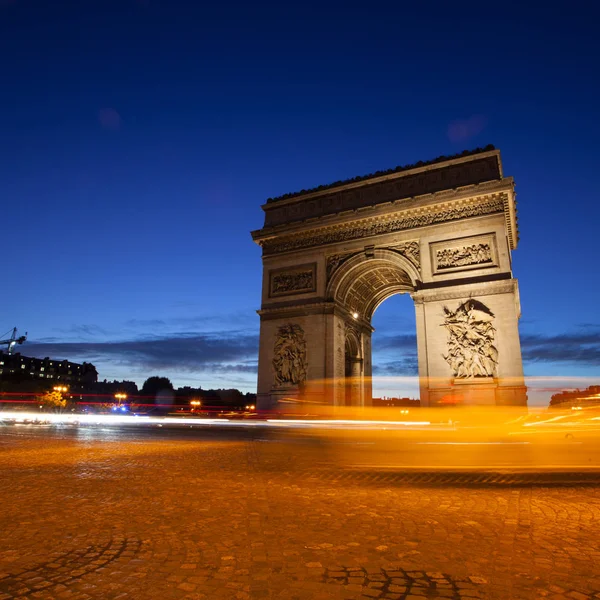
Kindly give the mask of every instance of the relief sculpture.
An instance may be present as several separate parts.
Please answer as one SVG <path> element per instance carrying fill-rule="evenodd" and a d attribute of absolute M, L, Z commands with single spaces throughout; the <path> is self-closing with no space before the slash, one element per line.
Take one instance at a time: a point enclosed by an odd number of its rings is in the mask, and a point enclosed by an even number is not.
<path fill-rule="evenodd" d="M 444 358 L 450 366 L 456 378 L 493 377 L 498 361 L 498 351 L 494 344 L 494 340 L 496 331 L 493 325 L 494 314 L 481 302 L 473 299 L 469 299 L 458 306 L 454 312 L 444 306 L 445 319 L 442 325 L 448 330 L 448 353 Z"/>
<path fill-rule="evenodd" d="M 295 292 L 312 291 L 314 288 L 314 271 L 311 269 L 300 271 L 279 273 L 272 275 L 271 282 L 271 295 L 282 295 Z"/>
<path fill-rule="evenodd" d="M 396 246 L 396 249 L 404 256 L 411 261 L 413 265 L 420 269 L 420 247 L 419 242 L 415 241 L 409 241 Z"/>
<path fill-rule="evenodd" d="M 339 268 L 344 261 L 353 254 L 348 253 L 346 254 L 338 254 L 332 255 L 327 257 L 327 265 L 326 269 L 327 279 L 329 281 L 334 272 Z"/>
<path fill-rule="evenodd" d="M 397 217 L 373 221 L 369 220 L 353 223 L 343 227 L 323 228 L 317 231 L 274 238 L 259 242 L 262 246 L 265 254 L 284 252 L 326 244 L 392 233 L 399 231 L 467 218 L 495 213 L 504 211 L 504 196 L 499 195 L 474 204 L 463 204 L 459 201 L 441 209 L 429 211 L 415 210 L 405 211 Z"/>
<path fill-rule="evenodd" d="M 273 365 L 275 372 L 275 383 L 280 386 L 293 385 L 303 384 L 306 379 L 306 372 L 307 368 L 306 359 L 306 343 L 303 328 L 299 325 L 292 323 L 279 327 L 275 343 Z"/>
<path fill-rule="evenodd" d="M 493 263 L 492 251 L 489 243 L 480 243 L 467 246 L 441 249 L 436 251 L 437 266 L 439 270 L 464 266 Z"/>

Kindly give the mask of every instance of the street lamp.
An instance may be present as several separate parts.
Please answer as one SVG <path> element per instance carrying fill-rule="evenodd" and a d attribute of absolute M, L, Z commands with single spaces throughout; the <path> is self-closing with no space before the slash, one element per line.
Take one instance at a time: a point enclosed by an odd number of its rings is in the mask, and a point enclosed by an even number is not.
<path fill-rule="evenodd" d="M 117 405 L 113 406 L 113 410 L 117 410 L 120 408 L 122 412 L 123 411 L 127 411 L 127 407 L 121 404 L 123 401 L 124 403 L 127 398 L 127 394 L 118 392 L 114 396 L 117 401 Z"/>

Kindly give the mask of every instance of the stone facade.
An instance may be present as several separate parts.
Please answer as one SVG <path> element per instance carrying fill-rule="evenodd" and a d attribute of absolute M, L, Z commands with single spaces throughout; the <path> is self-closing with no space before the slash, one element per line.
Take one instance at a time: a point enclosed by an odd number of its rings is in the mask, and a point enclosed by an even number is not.
<path fill-rule="evenodd" d="M 321 402 L 339 405 L 368 405 L 371 400 L 371 318 L 377 306 L 392 294 L 409 293 L 415 302 L 421 402 L 424 406 L 456 402 L 494 404 L 526 404 L 517 321 L 520 314 L 517 283 L 512 275 L 510 254 L 518 242 L 513 179 L 503 176 L 499 151 L 488 150 L 321 190 L 270 201 L 263 206 L 266 225 L 252 236 L 263 249 L 263 282 L 259 360 L 258 405 L 270 409 L 280 402 Z M 283 331 L 289 340 L 292 331 L 302 332 L 302 361 L 291 343 L 281 343 Z M 289 376 L 290 369 L 302 370 L 302 377 Z M 420 194 L 407 195 L 411 189 Z"/>

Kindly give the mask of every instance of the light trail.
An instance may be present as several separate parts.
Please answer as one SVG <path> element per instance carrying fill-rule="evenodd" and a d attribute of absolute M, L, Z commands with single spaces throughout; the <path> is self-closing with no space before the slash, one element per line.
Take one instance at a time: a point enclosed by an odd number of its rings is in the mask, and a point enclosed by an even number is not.
<path fill-rule="evenodd" d="M 370 429 L 419 428 L 432 426 L 430 421 L 395 421 L 335 419 L 331 420 L 323 419 L 272 419 L 248 421 L 240 421 L 223 418 L 171 417 L 158 417 L 111 414 L 70 414 L 5 411 L 0 413 L 0 420 L 24 423 L 44 423 L 76 425 L 80 424 L 89 425 L 186 425 L 199 427 L 216 424 L 237 427 L 273 427 L 326 428 Z M 448 427 L 439 427 L 445 429 Z"/>
<path fill-rule="evenodd" d="M 225 423 L 230 423 L 229 419 L 211 418 L 199 419 L 180 417 L 158 417 L 138 416 L 116 415 L 97 415 L 46 413 L 18 412 L 0 412 L 0 419 L 7 421 L 21 422 L 71 424 L 107 425 L 108 424 L 119 425 L 168 424 L 188 424 L 205 425 Z"/>
<path fill-rule="evenodd" d="M 471 445 L 526 445 L 531 443 L 527 441 L 507 442 L 498 441 L 482 442 L 475 441 L 473 442 L 447 442 L 441 441 L 439 442 L 427 441 L 425 442 L 415 442 L 416 445 L 452 445 L 456 446 Z"/>
<path fill-rule="evenodd" d="M 283 420 L 267 419 L 266 422 L 278 425 L 286 424 L 305 425 L 315 425 L 319 426 L 326 425 L 350 425 L 358 427 L 364 427 L 376 425 L 381 427 L 394 426 L 430 426 L 432 422 L 426 421 L 394 421 L 372 420 L 356 420 L 334 419 L 330 420 L 324 419 L 287 419 Z"/>

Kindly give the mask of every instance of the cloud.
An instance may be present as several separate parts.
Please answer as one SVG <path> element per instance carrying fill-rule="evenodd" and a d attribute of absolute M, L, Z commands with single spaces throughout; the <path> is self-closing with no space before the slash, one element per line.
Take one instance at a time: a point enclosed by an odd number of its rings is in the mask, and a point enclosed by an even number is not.
<path fill-rule="evenodd" d="M 75 324 L 67 328 L 61 329 L 56 329 L 56 331 L 60 331 L 62 333 L 69 334 L 75 336 L 79 338 L 87 337 L 106 336 L 108 332 L 104 329 L 99 326 L 92 324 Z M 44 340 L 45 342 L 50 340 Z"/>
<path fill-rule="evenodd" d="M 448 138 L 453 142 L 461 142 L 469 140 L 476 136 L 484 130 L 487 124 L 487 118 L 482 115 L 473 115 L 471 117 L 454 121 L 449 124 L 447 132 Z"/>
<path fill-rule="evenodd" d="M 400 350 L 405 351 L 407 350 L 416 352 L 416 334 L 399 334 L 397 335 L 379 336 L 377 340 L 377 352 L 384 350 Z"/>
<path fill-rule="evenodd" d="M 590 325 L 590 329 L 586 331 L 547 336 L 540 334 L 521 334 L 521 343 L 524 362 L 543 362 L 576 364 L 580 366 L 600 366 L 600 327 L 596 325 Z"/>
<path fill-rule="evenodd" d="M 216 315 L 199 315 L 180 317 L 172 317 L 165 319 L 131 319 L 125 322 L 124 326 L 136 330 L 148 330 L 153 331 L 157 329 L 167 329 L 170 331 L 192 330 L 207 333 L 207 324 L 212 331 L 215 326 L 220 327 L 223 331 L 256 326 L 257 322 L 255 315 L 245 313 L 239 313 Z"/>
<path fill-rule="evenodd" d="M 236 332 L 226 332 L 222 334 L 199 334 L 195 333 L 164 336 L 154 336 L 140 339 L 111 342 L 87 342 L 83 341 L 67 342 L 32 342 L 27 344 L 27 354 L 39 357 L 51 356 L 58 359 L 67 358 L 74 361 L 86 361 L 96 363 L 101 372 L 104 368 L 101 363 L 123 366 L 135 370 L 159 371 L 168 369 L 184 372 L 210 371 L 221 372 L 255 373 L 257 369 L 256 363 L 258 352 L 258 335 Z"/>
<path fill-rule="evenodd" d="M 202 366 L 203 370 L 213 373 L 229 373 L 233 372 L 238 373 L 247 373 L 256 374 L 258 371 L 258 364 L 257 362 L 254 364 L 227 364 L 209 363 Z"/>
<path fill-rule="evenodd" d="M 105 129 L 115 131 L 120 129 L 122 122 L 121 116 L 119 114 L 115 109 L 111 108 L 101 108 L 98 113 L 98 119 L 101 126 Z"/>
<path fill-rule="evenodd" d="M 414 354 L 405 355 L 399 360 L 389 361 L 382 364 L 374 363 L 373 368 L 373 376 L 413 376 L 418 374 L 418 367 L 416 351 Z"/>
<path fill-rule="evenodd" d="M 164 327 L 168 324 L 165 320 L 161 319 L 131 319 L 127 321 L 126 320 L 125 325 L 130 327 L 143 329 L 160 327 Z"/>
<path fill-rule="evenodd" d="M 379 377 L 415 375 L 418 373 L 417 354 L 417 344 L 415 334 L 399 334 L 397 335 L 378 336 L 376 345 L 373 352 L 373 375 Z"/>

